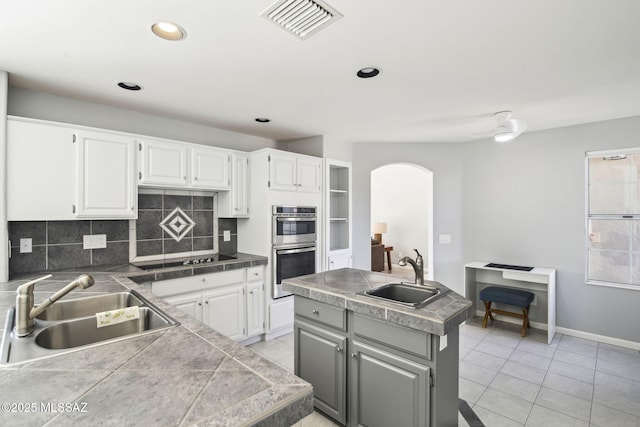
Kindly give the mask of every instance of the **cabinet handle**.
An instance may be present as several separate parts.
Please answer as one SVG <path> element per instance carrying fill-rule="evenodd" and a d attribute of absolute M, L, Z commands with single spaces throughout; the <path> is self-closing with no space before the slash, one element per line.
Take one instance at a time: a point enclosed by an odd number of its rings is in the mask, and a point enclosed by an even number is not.
<path fill-rule="evenodd" d="M 198 179 L 197 175 L 195 178 L 194 176 L 194 180 L 198 180 Z"/>
<path fill-rule="evenodd" d="M 182 176 L 184 177 L 182 178 L 186 180 L 187 177 L 186 176 Z"/>
<path fill-rule="evenodd" d="M 72 205 L 72 213 L 76 214 L 74 213 L 76 213 L 76 206 L 74 205 Z"/>
<path fill-rule="evenodd" d="M 204 302 L 207 304 L 210 302 L 206 301 Z"/>
<path fill-rule="evenodd" d="M 358 357 L 357 353 L 353 353 L 351 354 L 352 358 L 357 359 Z"/>
<path fill-rule="evenodd" d="M 319 310 L 315 309 L 313 311 L 312 309 L 312 314 L 317 315 L 319 315 Z"/>
<path fill-rule="evenodd" d="M 201 306 L 202 306 L 202 303 L 199 302 L 198 305 Z"/>
<path fill-rule="evenodd" d="M 338 352 L 342 352 L 342 348 L 338 346 L 336 348 L 337 353 Z"/>
<path fill-rule="evenodd" d="M 132 206 L 131 209 L 131 211 L 134 211 L 134 206 Z"/>

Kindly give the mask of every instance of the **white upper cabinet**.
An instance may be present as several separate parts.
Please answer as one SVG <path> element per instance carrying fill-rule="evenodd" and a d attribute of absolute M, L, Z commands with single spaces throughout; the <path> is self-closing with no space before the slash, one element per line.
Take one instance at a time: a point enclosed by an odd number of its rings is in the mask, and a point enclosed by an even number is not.
<path fill-rule="evenodd" d="M 186 144 L 182 144 L 164 141 L 150 140 L 138 141 L 139 159 L 139 172 L 138 176 L 140 185 L 161 186 L 179 186 L 183 187 L 187 185 L 187 171 L 188 149 Z"/>
<path fill-rule="evenodd" d="M 230 176 L 229 171 L 231 158 L 228 151 L 213 148 L 201 147 L 191 147 L 191 178 L 189 183 L 190 187 L 207 189 L 226 190 L 230 189 Z"/>
<path fill-rule="evenodd" d="M 273 190 L 316 192 L 320 192 L 321 167 L 322 159 L 306 156 L 286 153 L 271 153 L 269 156 L 269 187 Z"/>
<path fill-rule="evenodd" d="M 140 157 L 138 164 L 138 184 L 142 186 L 159 187 L 193 188 L 209 190 L 230 190 L 230 151 L 180 142 L 149 139 L 137 141 Z"/>
<path fill-rule="evenodd" d="M 116 219 L 137 217 L 137 187 L 135 177 L 135 146 L 133 138 L 107 133 L 80 130 L 78 141 L 78 157 L 79 161 L 78 176 L 78 208 L 77 217 L 82 218 L 103 218 Z"/>
<path fill-rule="evenodd" d="M 8 220 L 13 221 L 40 220 L 107 219 L 120 219 L 137 218 L 137 190 L 135 178 L 135 146 L 132 138 L 106 132 L 98 132 L 82 127 L 50 122 L 12 117 L 8 122 L 7 183 Z"/>
<path fill-rule="evenodd" d="M 74 129 L 53 124 L 29 122 L 10 118 L 7 122 L 7 220 L 12 221 L 43 220 L 70 220 L 76 218 L 76 180 L 77 170 L 76 145 L 77 133 Z"/>
<path fill-rule="evenodd" d="M 249 216 L 248 190 L 248 157 L 246 154 L 234 153 L 231 156 L 231 187 L 229 192 L 220 192 L 218 195 L 218 202 L 219 216 L 224 218 L 229 217 L 245 217 Z"/>

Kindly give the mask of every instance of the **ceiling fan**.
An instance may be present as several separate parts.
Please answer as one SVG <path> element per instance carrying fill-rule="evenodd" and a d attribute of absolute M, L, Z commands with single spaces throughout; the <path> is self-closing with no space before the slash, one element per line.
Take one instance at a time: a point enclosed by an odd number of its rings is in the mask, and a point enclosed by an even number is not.
<path fill-rule="evenodd" d="M 514 139 L 527 129 L 527 125 L 523 121 L 516 119 L 512 119 L 512 111 L 504 111 L 493 114 L 496 120 L 498 125 L 494 133 L 494 140 L 497 142 L 507 142 Z"/>

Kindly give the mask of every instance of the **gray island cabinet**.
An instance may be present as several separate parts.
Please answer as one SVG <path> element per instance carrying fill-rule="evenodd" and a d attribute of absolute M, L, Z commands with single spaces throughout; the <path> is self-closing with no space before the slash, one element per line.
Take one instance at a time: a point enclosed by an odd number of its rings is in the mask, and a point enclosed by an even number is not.
<path fill-rule="evenodd" d="M 418 309 L 361 295 L 362 291 L 402 280 L 392 276 L 353 269 L 342 269 L 285 280 L 283 288 L 295 294 L 295 373 L 313 385 L 316 408 L 344 426 L 456 426 L 458 419 L 458 327 L 469 315 L 471 302 L 452 291 L 422 308 Z"/>

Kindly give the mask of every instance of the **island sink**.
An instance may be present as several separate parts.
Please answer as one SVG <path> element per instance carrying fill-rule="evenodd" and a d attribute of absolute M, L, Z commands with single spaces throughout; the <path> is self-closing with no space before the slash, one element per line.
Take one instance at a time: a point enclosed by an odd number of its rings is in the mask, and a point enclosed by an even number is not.
<path fill-rule="evenodd" d="M 450 291 L 448 288 L 441 286 L 441 287 L 422 285 L 417 285 L 402 283 L 389 283 L 373 289 L 364 291 L 360 294 L 367 296 L 376 298 L 416 308 L 421 308 Z"/>

